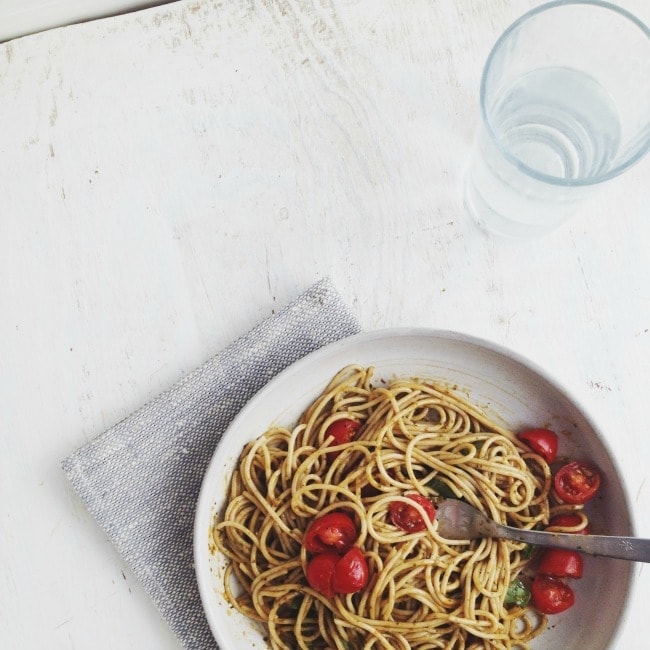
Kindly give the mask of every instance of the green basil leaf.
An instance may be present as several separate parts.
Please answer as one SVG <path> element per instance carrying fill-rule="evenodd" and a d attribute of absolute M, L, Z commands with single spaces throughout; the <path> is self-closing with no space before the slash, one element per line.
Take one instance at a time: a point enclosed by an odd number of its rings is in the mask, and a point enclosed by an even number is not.
<path fill-rule="evenodd" d="M 441 497 L 446 498 L 458 498 L 451 488 L 443 481 L 437 478 L 433 478 L 426 484 L 428 488 L 435 492 Z"/>
<path fill-rule="evenodd" d="M 504 605 L 513 604 L 524 608 L 529 603 L 531 596 L 531 592 L 526 586 L 520 578 L 515 578 L 509 586 L 504 599 Z"/>
<path fill-rule="evenodd" d="M 532 558 L 535 554 L 539 548 L 539 546 L 534 544 L 526 544 L 526 545 L 521 552 L 522 559 L 528 560 Z"/>

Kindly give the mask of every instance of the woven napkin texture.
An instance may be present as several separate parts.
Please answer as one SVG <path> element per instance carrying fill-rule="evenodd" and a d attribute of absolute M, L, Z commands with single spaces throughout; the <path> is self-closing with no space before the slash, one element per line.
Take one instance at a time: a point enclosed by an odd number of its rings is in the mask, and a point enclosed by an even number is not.
<path fill-rule="evenodd" d="M 160 396 L 71 455 L 62 464 L 74 488 L 142 584 L 185 648 L 204 650 L 217 647 L 203 612 L 194 571 L 192 542 L 195 507 L 204 473 L 225 429 L 248 400 L 280 371 L 308 353 L 329 343 L 358 332 L 361 328 L 329 280 L 325 279 L 314 285 L 292 303 L 225 349 Z"/>

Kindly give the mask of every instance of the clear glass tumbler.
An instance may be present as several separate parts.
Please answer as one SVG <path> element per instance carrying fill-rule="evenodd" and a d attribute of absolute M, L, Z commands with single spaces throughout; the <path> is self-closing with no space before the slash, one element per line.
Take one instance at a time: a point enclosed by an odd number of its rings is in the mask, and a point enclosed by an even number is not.
<path fill-rule="evenodd" d="M 650 149 L 650 31 L 643 22 L 620 7 L 601 1 L 559 0 L 542 5 L 524 15 L 509 27 L 497 41 L 486 62 L 482 77 L 480 95 L 481 123 L 465 181 L 465 204 L 479 224 L 489 231 L 512 237 L 521 238 L 543 235 L 557 227 L 575 212 L 576 203 L 591 195 L 604 182 L 622 173 L 640 160 Z"/>

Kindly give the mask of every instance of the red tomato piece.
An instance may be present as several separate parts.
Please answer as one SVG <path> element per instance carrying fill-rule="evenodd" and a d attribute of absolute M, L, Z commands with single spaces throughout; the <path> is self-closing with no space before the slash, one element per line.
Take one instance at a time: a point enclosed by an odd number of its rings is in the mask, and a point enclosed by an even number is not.
<path fill-rule="evenodd" d="M 339 419 L 329 425 L 326 431 L 326 436 L 333 436 L 335 445 L 343 444 L 349 442 L 361 425 L 358 421 L 350 419 Z"/>
<path fill-rule="evenodd" d="M 407 533 L 419 532 L 425 530 L 427 526 L 417 509 L 401 501 L 395 501 L 390 503 L 389 508 L 390 517 L 393 524 Z M 435 519 L 435 510 L 431 501 L 419 494 L 408 494 L 407 497 L 417 503 L 424 509 L 426 514 L 431 522 Z"/>
<path fill-rule="evenodd" d="M 538 571 L 541 574 L 562 578 L 581 578 L 583 573 L 583 561 L 582 556 L 578 552 L 570 550 L 551 548 L 547 548 L 543 553 L 540 560 Z"/>
<path fill-rule="evenodd" d="M 557 578 L 540 574 L 536 576 L 532 583 L 531 592 L 533 603 L 538 610 L 545 614 L 557 614 L 573 606 L 575 600 L 575 596 L 573 590 L 561 580 Z"/>
<path fill-rule="evenodd" d="M 557 515 L 550 520 L 549 527 L 566 528 L 574 528 L 582 523 L 581 517 L 575 514 L 569 513 Z M 588 526 L 578 531 L 570 531 L 574 534 L 590 534 L 590 530 Z"/>
<path fill-rule="evenodd" d="M 334 589 L 332 584 L 336 565 L 340 561 L 340 556 L 334 553 L 322 553 L 314 557 L 308 564 L 306 570 L 306 577 L 310 586 L 315 590 L 329 598 L 333 598 L 335 594 Z"/>
<path fill-rule="evenodd" d="M 368 567 L 367 562 L 363 553 L 358 547 L 353 547 L 336 564 L 332 581 L 332 586 L 335 593 L 345 594 L 354 593 L 364 588 L 368 581 Z"/>
<path fill-rule="evenodd" d="M 341 512 L 333 512 L 314 520 L 307 529 L 303 541 L 303 545 L 309 552 L 318 553 L 333 551 L 339 553 L 343 553 L 350 549 L 356 540 L 358 534 L 355 524 L 349 516 Z"/>
<path fill-rule="evenodd" d="M 564 502 L 572 504 L 582 504 L 594 497 L 600 487 L 601 479 L 600 475 L 597 469 L 590 465 L 579 461 L 575 461 L 565 465 L 559 469 L 554 478 L 554 486 L 558 495 Z"/>
<path fill-rule="evenodd" d="M 532 450 L 544 458 L 548 463 L 552 463 L 556 459 L 558 448 L 558 436 L 551 430 L 543 428 L 525 430 L 517 434 L 517 438 L 528 445 Z"/>

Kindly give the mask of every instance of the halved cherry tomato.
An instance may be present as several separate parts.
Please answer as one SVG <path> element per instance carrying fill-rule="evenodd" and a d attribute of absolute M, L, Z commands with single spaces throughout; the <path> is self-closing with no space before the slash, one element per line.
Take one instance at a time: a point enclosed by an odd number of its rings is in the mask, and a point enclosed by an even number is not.
<path fill-rule="evenodd" d="M 538 610 L 545 614 L 557 614 L 573 606 L 575 600 L 575 596 L 573 590 L 561 580 L 557 578 L 540 574 L 535 577 L 532 584 L 531 591 L 533 603 Z"/>
<path fill-rule="evenodd" d="M 538 569 L 538 573 L 561 578 L 581 578 L 583 573 L 583 560 L 581 554 L 575 551 L 553 548 L 547 548 L 542 554 Z"/>
<path fill-rule="evenodd" d="M 354 547 L 341 557 L 334 553 L 328 552 L 316 555 L 307 565 L 306 574 L 307 581 L 312 588 L 329 598 L 333 598 L 336 593 L 345 594 L 354 593 L 364 588 L 368 581 L 368 566 L 364 554 L 358 547 Z"/>
<path fill-rule="evenodd" d="M 308 564 L 306 570 L 306 577 L 310 586 L 315 590 L 329 598 L 333 598 L 335 594 L 332 582 L 336 564 L 340 561 L 340 556 L 334 553 L 329 552 L 316 555 Z"/>
<path fill-rule="evenodd" d="M 548 463 L 552 463 L 556 457 L 558 449 L 558 436 L 551 430 L 543 428 L 537 428 L 523 431 L 517 434 L 517 438 L 528 445 L 534 451 L 543 457 Z"/>
<path fill-rule="evenodd" d="M 557 515 L 550 520 L 548 527 L 567 528 L 574 528 L 582 523 L 581 517 L 576 514 L 568 513 Z M 584 528 L 576 531 L 570 531 L 574 534 L 590 534 L 590 530 L 588 526 Z"/>
<path fill-rule="evenodd" d="M 345 594 L 354 593 L 364 588 L 368 581 L 368 566 L 363 552 L 357 547 L 353 547 L 336 564 L 332 581 L 332 586 L 335 593 Z"/>
<path fill-rule="evenodd" d="M 355 433 L 361 426 L 360 422 L 352 419 L 339 419 L 329 425 L 326 431 L 326 436 L 333 436 L 335 445 L 343 444 L 349 442 Z"/>
<path fill-rule="evenodd" d="M 395 501 L 390 503 L 389 508 L 390 517 L 393 524 L 404 531 L 408 533 L 418 532 L 426 529 L 426 525 L 417 509 L 401 501 Z M 432 503 L 422 495 L 416 493 L 404 495 L 421 505 L 431 522 L 435 519 L 435 510 Z"/>
<path fill-rule="evenodd" d="M 554 478 L 554 483 L 555 489 L 558 495 L 564 502 L 572 504 L 582 504 L 594 497 L 600 486 L 601 480 L 598 470 L 589 464 L 578 461 L 574 461 L 560 468 Z"/>
<path fill-rule="evenodd" d="M 307 529 L 302 543 L 307 550 L 314 553 L 321 553 L 327 551 L 333 551 L 339 553 L 344 553 L 352 547 L 358 535 L 355 524 L 349 516 L 341 512 L 333 512 L 314 520 Z"/>

